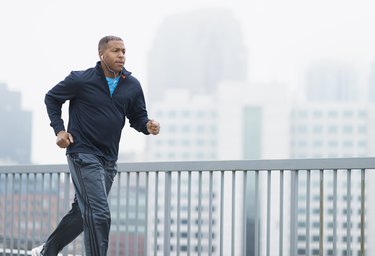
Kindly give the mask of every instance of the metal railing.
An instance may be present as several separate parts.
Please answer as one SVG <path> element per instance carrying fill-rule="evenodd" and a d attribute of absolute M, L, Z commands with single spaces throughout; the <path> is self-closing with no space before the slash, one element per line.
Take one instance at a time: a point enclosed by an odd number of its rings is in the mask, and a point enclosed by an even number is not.
<path fill-rule="evenodd" d="M 119 163 L 117 176 L 109 196 L 112 218 L 109 251 L 109 255 L 286 255 L 366 255 L 366 229 L 372 228 L 365 226 L 367 203 L 370 194 L 365 190 L 366 176 L 375 166 L 375 158 L 339 158 L 332 159 L 264 160 L 234 161 L 172 162 L 138 163 Z M 29 166 L 0 166 L 0 255 L 28 255 L 31 248 L 42 243 L 69 209 L 74 193 L 67 165 L 33 165 Z M 60 253 L 64 255 L 84 255 L 83 240 L 82 235 Z"/>

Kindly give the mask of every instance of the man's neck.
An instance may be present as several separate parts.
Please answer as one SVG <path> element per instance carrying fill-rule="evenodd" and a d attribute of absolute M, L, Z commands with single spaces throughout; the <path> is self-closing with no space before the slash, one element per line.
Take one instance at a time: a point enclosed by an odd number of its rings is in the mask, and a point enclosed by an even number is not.
<path fill-rule="evenodd" d="M 120 74 L 120 72 L 113 72 L 110 70 L 109 69 L 105 63 L 101 62 L 101 67 L 106 77 L 113 78 L 115 78 L 119 76 Z"/>

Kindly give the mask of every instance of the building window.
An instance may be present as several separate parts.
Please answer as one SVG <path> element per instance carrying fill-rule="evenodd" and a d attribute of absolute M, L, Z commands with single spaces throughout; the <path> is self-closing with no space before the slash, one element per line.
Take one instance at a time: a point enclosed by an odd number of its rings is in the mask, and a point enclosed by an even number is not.
<path fill-rule="evenodd" d="M 363 148 L 365 148 L 367 145 L 366 141 L 358 141 L 358 147 Z"/>
<path fill-rule="evenodd" d="M 358 117 L 365 118 L 367 117 L 367 112 L 362 110 L 358 112 Z"/>
<path fill-rule="evenodd" d="M 302 118 L 306 118 L 308 115 L 307 111 L 299 111 L 298 113 L 298 117 Z"/>
<path fill-rule="evenodd" d="M 316 118 L 321 118 L 323 115 L 324 114 L 320 111 L 314 111 L 313 116 Z"/>
<path fill-rule="evenodd" d="M 338 146 L 338 142 L 336 141 L 328 141 L 328 146 L 331 147 L 337 147 Z"/>
<path fill-rule="evenodd" d="M 205 112 L 201 111 L 198 111 L 196 114 L 196 116 L 200 118 L 204 118 L 205 116 Z"/>
<path fill-rule="evenodd" d="M 318 148 L 322 147 L 323 143 L 323 142 L 319 140 L 320 141 L 315 141 L 313 142 L 313 146 Z"/>
<path fill-rule="evenodd" d="M 306 133 L 308 129 L 307 130 L 307 126 L 301 125 L 297 127 L 298 132 L 301 133 Z"/>
<path fill-rule="evenodd" d="M 176 126 L 172 125 L 168 127 L 168 131 L 171 133 L 177 132 L 176 131 Z"/>
<path fill-rule="evenodd" d="M 183 117 L 188 118 L 190 117 L 190 112 L 188 111 L 184 111 L 182 114 Z"/>
<path fill-rule="evenodd" d="M 351 111 L 344 111 L 343 116 L 347 118 L 352 117 L 353 117 L 353 112 Z"/>
<path fill-rule="evenodd" d="M 186 125 L 185 125 L 182 127 L 182 131 L 185 132 L 190 132 L 190 126 Z"/>
<path fill-rule="evenodd" d="M 364 126 L 359 126 L 358 129 L 358 133 L 362 134 L 366 134 L 367 130 L 368 129 Z"/>
<path fill-rule="evenodd" d="M 349 134 L 353 133 L 353 127 L 351 126 L 344 126 L 343 128 L 343 132 L 347 134 Z"/>
<path fill-rule="evenodd" d="M 323 131 L 323 130 L 322 126 L 318 125 L 320 126 L 314 126 L 313 128 L 313 132 L 316 133 L 322 133 Z"/>
<path fill-rule="evenodd" d="M 198 125 L 196 128 L 197 133 L 204 133 L 205 129 L 205 126 L 203 125 Z"/>
<path fill-rule="evenodd" d="M 306 142 L 308 141 L 299 141 L 298 144 L 299 147 L 306 147 L 308 143 Z"/>
<path fill-rule="evenodd" d="M 338 131 L 338 130 L 337 126 L 329 126 L 328 129 L 328 133 L 332 134 L 336 134 Z"/>
<path fill-rule="evenodd" d="M 353 142 L 351 141 L 344 141 L 343 144 L 344 147 L 352 147 L 353 146 Z"/>
<path fill-rule="evenodd" d="M 338 112 L 336 111 L 331 111 L 328 113 L 328 117 L 331 118 L 336 118 L 338 116 Z"/>
<path fill-rule="evenodd" d="M 170 111 L 168 114 L 168 116 L 174 118 L 172 117 L 176 117 L 176 112 L 174 111 Z"/>

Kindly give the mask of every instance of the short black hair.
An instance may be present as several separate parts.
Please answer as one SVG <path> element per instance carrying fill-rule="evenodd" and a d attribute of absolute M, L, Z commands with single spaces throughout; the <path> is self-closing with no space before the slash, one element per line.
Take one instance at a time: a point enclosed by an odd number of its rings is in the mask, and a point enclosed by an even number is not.
<path fill-rule="evenodd" d="M 123 41 L 120 37 L 116 36 L 108 35 L 110 36 L 106 36 L 102 38 L 101 38 L 98 44 L 98 51 L 101 51 L 105 49 L 110 41 Z"/>

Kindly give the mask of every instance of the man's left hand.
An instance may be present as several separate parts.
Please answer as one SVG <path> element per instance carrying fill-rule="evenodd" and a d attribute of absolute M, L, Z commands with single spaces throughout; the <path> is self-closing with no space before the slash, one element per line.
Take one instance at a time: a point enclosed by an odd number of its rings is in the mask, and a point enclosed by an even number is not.
<path fill-rule="evenodd" d="M 158 122 L 154 120 L 149 120 L 146 125 L 147 129 L 150 134 L 156 135 L 158 134 L 160 130 L 160 126 L 159 122 Z"/>

